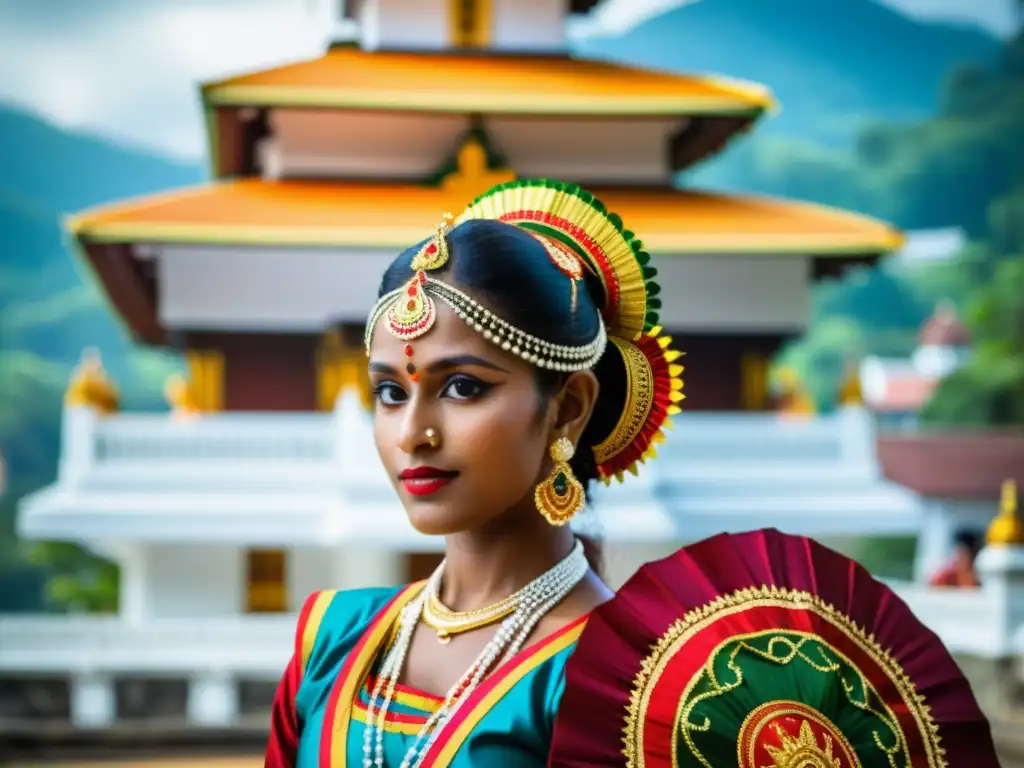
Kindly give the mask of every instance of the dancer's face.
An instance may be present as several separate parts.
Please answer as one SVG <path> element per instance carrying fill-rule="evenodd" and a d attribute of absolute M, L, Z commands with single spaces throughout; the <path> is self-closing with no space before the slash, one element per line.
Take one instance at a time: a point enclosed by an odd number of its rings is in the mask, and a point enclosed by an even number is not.
<path fill-rule="evenodd" d="M 537 390 L 533 367 L 517 356 L 503 350 L 466 325 L 445 303 L 437 301 L 437 318 L 431 331 L 407 344 L 391 335 L 383 318 L 372 336 L 369 372 L 375 395 L 374 435 L 378 451 L 414 527 L 425 534 L 442 535 L 481 528 L 531 497 L 547 466 L 547 449 L 555 432 L 558 408 L 543 400 Z M 432 444 L 428 429 L 437 434 Z"/>

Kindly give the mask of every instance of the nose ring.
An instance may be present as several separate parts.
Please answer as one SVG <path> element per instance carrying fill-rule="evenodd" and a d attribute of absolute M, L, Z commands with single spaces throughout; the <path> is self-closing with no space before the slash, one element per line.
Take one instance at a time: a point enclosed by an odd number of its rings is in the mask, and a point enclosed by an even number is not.
<path fill-rule="evenodd" d="M 439 447 L 441 440 L 440 435 L 436 429 L 432 428 L 428 428 L 423 432 L 430 447 L 435 448 Z"/>

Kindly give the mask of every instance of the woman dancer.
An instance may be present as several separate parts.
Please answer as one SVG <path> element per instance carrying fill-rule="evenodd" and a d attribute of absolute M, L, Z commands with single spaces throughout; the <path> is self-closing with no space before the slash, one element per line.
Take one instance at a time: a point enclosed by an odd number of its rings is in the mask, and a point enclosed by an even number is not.
<path fill-rule="evenodd" d="M 634 235 L 590 193 L 554 180 L 502 184 L 475 200 L 456 220 L 445 219 L 432 236 L 399 255 L 387 269 L 364 338 L 375 399 L 374 431 L 378 452 L 415 529 L 445 538 L 445 560 L 427 582 L 394 588 L 315 593 L 301 611 L 294 652 L 275 697 L 267 768 L 411 768 L 448 766 L 643 765 L 643 751 L 622 752 L 622 740 L 648 723 L 662 735 L 678 731 L 630 702 L 643 654 L 658 636 L 629 638 L 628 613 L 637 629 L 672 590 L 650 582 L 613 599 L 569 524 L 584 507 L 592 481 L 622 479 L 650 455 L 682 397 L 681 368 L 657 324 L 660 305 L 650 258 Z M 591 617 L 598 643 L 568 677 L 566 667 Z M 751 696 L 727 704 L 733 715 L 762 702 Z M 848 763 L 798 761 L 780 765 L 847 768 Z M 674 766 L 667 756 L 677 748 L 675 735 L 655 747 Z M 602 727 L 588 735 L 585 722 L 590 705 Z M 558 714 L 564 697 L 573 698 L 574 718 Z M 686 595 L 667 605 L 681 615 L 687 610 Z M 613 668 L 618 676 L 596 686 L 592 683 Z M 734 746 L 741 730 L 733 729 L 722 742 Z M 606 650 L 621 663 L 616 667 L 600 660 Z M 793 739 L 809 738 L 796 724 Z M 759 745 L 774 732 L 764 727 Z M 753 761 L 773 753 L 753 751 Z"/>

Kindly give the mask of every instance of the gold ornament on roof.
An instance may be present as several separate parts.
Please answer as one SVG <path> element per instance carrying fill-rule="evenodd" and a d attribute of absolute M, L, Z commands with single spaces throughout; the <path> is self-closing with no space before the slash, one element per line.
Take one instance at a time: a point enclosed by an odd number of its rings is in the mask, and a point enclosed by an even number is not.
<path fill-rule="evenodd" d="M 65 397 L 65 407 L 88 407 L 104 414 L 116 412 L 119 406 L 119 396 L 116 388 L 104 370 L 99 351 L 94 348 L 89 348 L 83 351 L 80 361 L 73 371 Z"/>
<path fill-rule="evenodd" d="M 489 169 L 486 151 L 480 142 L 473 138 L 468 138 L 459 150 L 456 159 L 456 169 L 441 180 L 440 187 L 458 202 L 459 207 L 464 206 L 466 201 L 471 200 L 495 186 L 515 180 L 517 175 L 509 168 Z"/>
<path fill-rule="evenodd" d="M 1001 547 L 1014 546 L 1024 546 L 1024 523 L 1018 514 L 1016 481 L 1011 478 L 1003 482 L 1000 505 L 1000 511 L 989 527 L 986 537 L 986 541 L 989 546 Z"/>
<path fill-rule="evenodd" d="M 164 393 L 165 399 L 171 409 L 172 415 L 178 418 L 190 418 L 199 414 L 201 410 L 197 401 L 193 387 L 187 378 L 180 374 L 176 373 L 169 376 L 165 382 Z"/>

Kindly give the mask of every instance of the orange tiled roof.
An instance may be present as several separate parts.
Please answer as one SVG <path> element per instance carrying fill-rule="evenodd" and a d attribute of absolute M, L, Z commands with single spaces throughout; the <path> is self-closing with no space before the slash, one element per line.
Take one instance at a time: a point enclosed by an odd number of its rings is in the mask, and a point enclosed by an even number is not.
<path fill-rule="evenodd" d="M 316 59 L 207 84 L 202 89 L 204 102 L 214 106 L 271 106 L 326 107 L 412 111 L 538 114 L 653 115 L 729 115 L 757 113 L 775 105 L 770 92 L 763 86 L 720 78 L 691 76 L 649 71 L 612 63 L 562 57 L 519 56 L 470 53 L 431 54 L 404 52 L 369 52 L 354 48 L 338 48 Z"/>
<path fill-rule="evenodd" d="M 371 246 L 400 248 L 417 241 L 433 229 L 443 211 L 458 212 L 462 203 L 439 187 L 357 182 L 267 182 L 255 178 L 223 182 L 112 205 L 85 213 L 69 221 L 70 230 L 83 241 L 96 243 L 171 242 L 295 245 L 300 246 Z M 657 253 L 733 253 L 780 252 L 849 254 L 886 252 L 900 246 L 901 234 L 880 221 L 807 203 L 663 189 L 596 189 L 592 190 L 642 238 L 648 250 Z"/>

